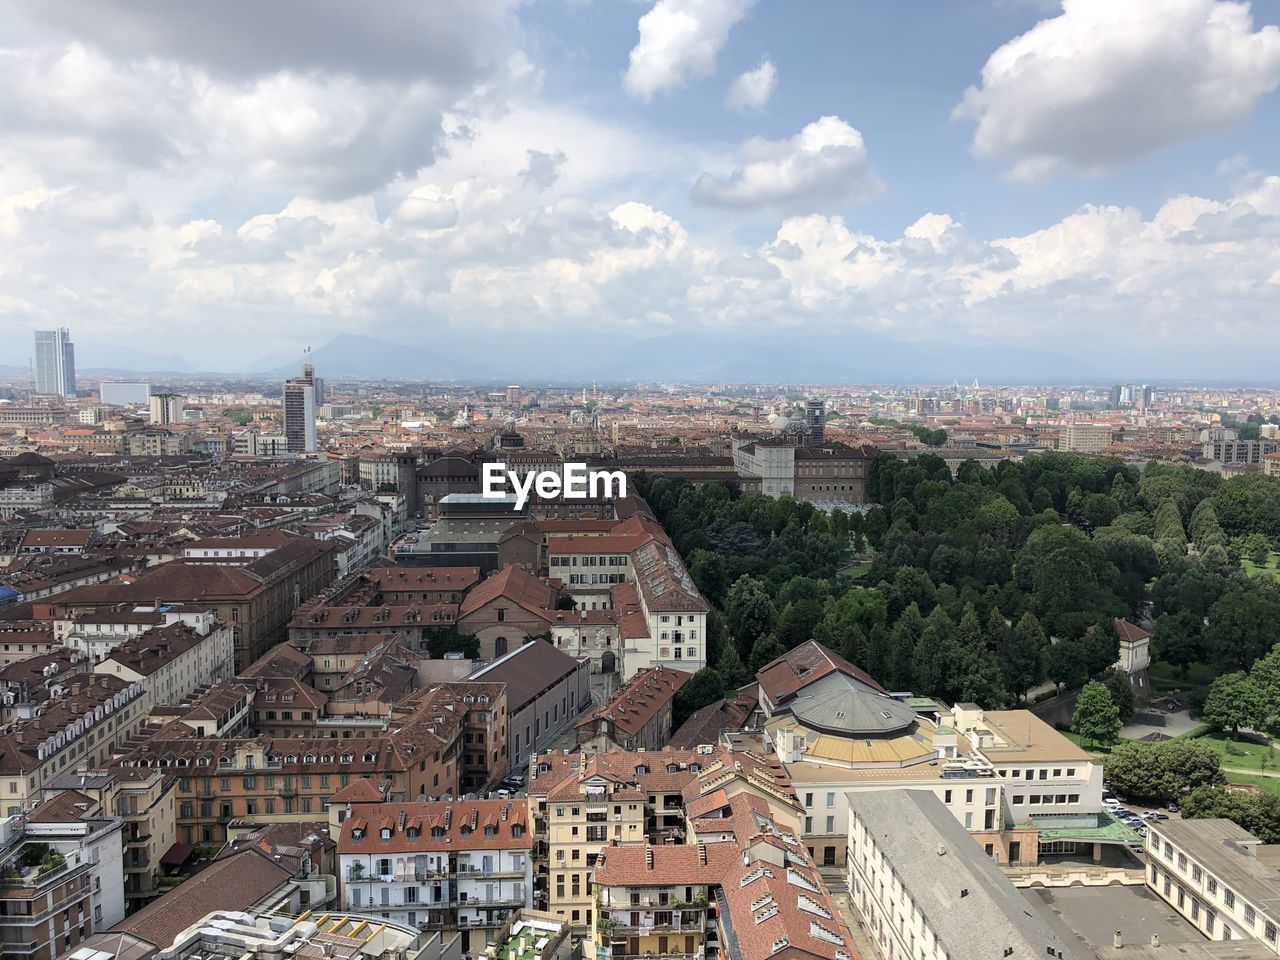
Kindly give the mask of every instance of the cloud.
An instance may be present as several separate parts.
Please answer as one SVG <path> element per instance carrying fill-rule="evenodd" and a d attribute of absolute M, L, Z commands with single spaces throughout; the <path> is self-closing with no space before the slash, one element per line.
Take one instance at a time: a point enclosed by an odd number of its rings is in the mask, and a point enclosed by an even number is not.
<path fill-rule="evenodd" d="M 536 191 L 546 190 L 557 181 L 567 160 L 565 153 L 558 150 L 552 153 L 530 149 L 526 151 L 527 162 L 521 173 L 522 186 L 532 188 Z"/>
<path fill-rule="evenodd" d="M 761 110 L 766 106 L 777 86 L 777 70 L 771 60 L 765 57 L 755 69 L 743 73 L 734 79 L 726 94 L 724 104 L 726 108 L 741 113 Z"/>
<path fill-rule="evenodd" d="M 870 166 L 861 133 L 839 117 L 825 116 L 803 128 L 797 136 L 781 141 L 750 139 L 741 148 L 737 166 L 726 174 L 702 173 L 696 181 L 692 193 L 694 201 L 705 205 L 739 209 L 783 208 L 812 208 L 824 203 L 861 203 L 878 196 L 883 188 Z"/>
<path fill-rule="evenodd" d="M 71 0 L 0 0 L 0 10 L 45 28 L 68 33 L 118 59 L 131 61 L 155 58 L 197 65 L 219 75 L 252 78 L 285 70 L 304 73 L 321 70 L 382 79 L 430 79 L 435 82 L 470 83 L 497 68 L 510 55 L 516 0 L 368 0 L 357 5 L 343 0 L 224 0 L 215 4 L 136 3 L 131 0 L 98 0 L 88 5 Z"/>
<path fill-rule="evenodd" d="M 726 42 L 731 28 L 745 17 L 756 0 L 659 0 L 638 20 L 639 40 L 630 53 L 628 68 L 624 78 L 624 87 L 631 96 L 647 102 L 660 93 L 668 93 L 715 74 L 717 55 Z"/>
<path fill-rule="evenodd" d="M 1259 99 L 1280 85 L 1280 28 L 1270 25 L 1254 31 L 1249 4 L 1216 0 L 1164 0 L 1158 3 L 1118 3 L 1107 0 L 1063 0 L 1062 12 L 1001 46 L 986 61 L 979 85 L 969 88 L 953 112 L 956 118 L 977 121 L 971 148 L 976 157 L 1009 163 L 1012 179 L 1032 179 L 1065 170 L 1088 174 L 1106 172 L 1169 145 L 1231 129 L 1248 121 Z"/>

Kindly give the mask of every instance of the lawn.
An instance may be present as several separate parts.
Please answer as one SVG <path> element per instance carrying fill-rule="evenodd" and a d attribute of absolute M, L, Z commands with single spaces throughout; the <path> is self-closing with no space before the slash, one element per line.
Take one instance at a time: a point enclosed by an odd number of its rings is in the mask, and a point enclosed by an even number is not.
<path fill-rule="evenodd" d="M 1264 566 L 1259 566 L 1247 558 L 1241 558 L 1241 568 L 1250 576 L 1265 574 L 1274 578 L 1280 578 L 1280 553 L 1272 552 L 1269 556 L 1267 562 Z"/>
<path fill-rule="evenodd" d="M 1184 680 L 1178 667 L 1165 661 L 1154 661 L 1148 669 L 1148 675 L 1153 685 L 1165 690 L 1207 688 L 1218 673 L 1211 666 L 1201 663 L 1192 664 L 1188 672 L 1188 676 Z"/>
<path fill-rule="evenodd" d="M 1073 731 L 1068 729 L 1060 729 L 1058 732 L 1075 744 L 1088 752 L 1101 759 L 1105 759 L 1106 755 L 1110 753 L 1110 747 L 1086 743 L 1085 739 Z M 1123 737 L 1118 742 L 1127 742 Z"/>
<path fill-rule="evenodd" d="M 1200 742 L 1209 745 L 1218 753 L 1223 766 L 1249 770 L 1280 772 L 1280 752 L 1270 745 L 1257 743 L 1243 738 L 1238 741 L 1232 740 L 1229 734 L 1215 732 L 1203 734 L 1195 738 Z"/>
<path fill-rule="evenodd" d="M 1265 793 L 1273 793 L 1280 794 L 1280 778 L 1228 772 L 1224 774 L 1229 784 L 1248 784 L 1257 786 Z"/>

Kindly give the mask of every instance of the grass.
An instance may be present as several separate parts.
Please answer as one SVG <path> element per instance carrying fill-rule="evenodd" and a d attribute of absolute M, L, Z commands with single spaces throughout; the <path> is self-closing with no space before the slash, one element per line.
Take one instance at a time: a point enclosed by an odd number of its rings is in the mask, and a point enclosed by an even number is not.
<path fill-rule="evenodd" d="M 1211 732 L 1195 737 L 1199 742 L 1212 747 L 1219 756 L 1223 766 L 1251 770 L 1280 772 L 1280 753 L 1272 745 L 1258 743 L 1243 739 L 1235 742 L 1228 733 Z"/>
<path fill-rule="evenodd" d="M 1067 729 L 1060 729 L 1058 732 L 1076 745 L 1099 758 L 1105 758 L 1111 751 L 1111 747 L 1087 743 L 1083 737 L 1071 730 Z M 1125 738 L 1121 738 L 1116 742 L 1120 743 L 1127 742 Z"/>
<path fill-rule="evenodd" d="M 1261 574 L 1265 574 L 1273 578 L 1280 578 L 1280 553 L 1272 552 L 1269 556 L 1265 565 L 1260 566 L 1247 558 L 1241 558 L 1241 568 L 1250 576 L 1255 576 Z"/>
<path fill-rule="evenodd" d="M 1207 688 L 1217 675 L 1216 671 L 1207 664 L 1200 663 L 1192 664 L 1185 680 L 1182 676 L 1179 667 L 1164 661 L 1154 661 L 1148 669 L 1148 675 L 1154 687 L 1158 687 L 1162 690 L 1187 690 L 1195 688 Z"/>
<path fill-rule="evenodd" d="M 1265 793 L 1280 794 L 1280 778 L 1237 773 L 1231 772 L 1224 772 L 1227 782 L 1233 784 L 1245 784 L 1257 786 Z"/>
<path fill-rule="evenodd" d="M 840 570 L 839 573 L 852 579 L 860 578 L 874 565 L 870 562 L 852 564 Z"/>

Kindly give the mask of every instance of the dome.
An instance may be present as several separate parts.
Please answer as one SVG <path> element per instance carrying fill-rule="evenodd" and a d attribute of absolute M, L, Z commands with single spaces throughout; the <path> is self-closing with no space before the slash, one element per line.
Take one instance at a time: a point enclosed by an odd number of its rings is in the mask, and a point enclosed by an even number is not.
<path fill-rule="evenodd" d="M 847 737 L 884 737 L 901 733 L 916 722 L 917 716 L 913 708 L 841 673 L 831 673 L 806 688 L 790 703 L 791 712 L 799 722 L 814 730 Z"/>

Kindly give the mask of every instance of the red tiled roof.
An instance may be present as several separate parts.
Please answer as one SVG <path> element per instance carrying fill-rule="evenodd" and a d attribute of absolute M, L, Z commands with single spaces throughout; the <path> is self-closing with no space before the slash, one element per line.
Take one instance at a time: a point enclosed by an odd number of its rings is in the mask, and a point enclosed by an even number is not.
<path fill-rule="evenodd" d="M 843 673 L 871 687 L 878 692 L 887 693 L 881 685 L 867 673 L 813 640 L 808 640 L 760 669 L 757 673 L 757 679 L 772 703 L 776 705 L 785 701 L 802 688 L 833 672 Z"/>

